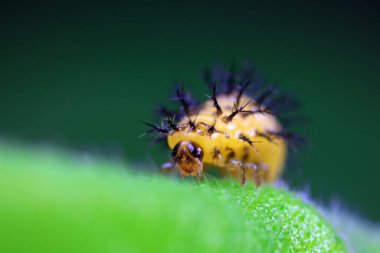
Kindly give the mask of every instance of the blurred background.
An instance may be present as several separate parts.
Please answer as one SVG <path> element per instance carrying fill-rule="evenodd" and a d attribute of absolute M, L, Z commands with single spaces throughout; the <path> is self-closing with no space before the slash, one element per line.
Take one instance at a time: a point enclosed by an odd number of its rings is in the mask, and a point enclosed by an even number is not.
<path fill-rule="evenodd" d="M 250 61 L 266 74 L 267 80 L 277 82 L 281 88 L 294 94 L 301 101 L 302 113 L 310 122 L 301 128 L 311 144 L 305 149 L 298 152 L 298 169 L 290 168 L 284 177 L 295 187 L 308 187 L 313 198 L 328 203 L 335 198 L 353 211 L 375 221 L 380 221 L 380 194 L 378 182 L 380 175 L 378 148 L 380 115 L 377 111 L 380 105 L 379 92 L 380 23 L 379 6 L 375 1 L 340 2 L 330 1 L 323 3 L 253 1 L 249 3 L 237 2 L 186 1 L 186 3 L 156 1 L 120 2 L 97 4 L 71 2 L 57 3 L 34 1 L 6 3 L 2 1 L 0 8 L 0 137 L 35 143 L 48 143 L 76 150 L 87 150 L 124 158 L 133 163 L 158 164 L 168 159 L 168 150 L 159 146 L 148 149 L 149 138 L 137 138 L 147 128 L 138 121 L 152 121 L 153 107 L 158 103 L 173 104 L 170 98 L 176 81 L 183 80 L 187 88 L 202 98 L 207 91 L 200 78 L 203 69 L 215 63 L 229 64 Z"/>

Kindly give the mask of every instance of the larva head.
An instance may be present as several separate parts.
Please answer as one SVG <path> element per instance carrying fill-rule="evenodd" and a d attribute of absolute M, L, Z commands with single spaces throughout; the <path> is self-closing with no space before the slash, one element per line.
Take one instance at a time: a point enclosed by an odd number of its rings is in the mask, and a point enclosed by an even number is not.
<path fill-rule="evenodd" d="M 203 152 L 200 146 L 194 142 L 188 141 L 179 141 L 174 147 L 172 151 L 172 160 L 180 170 L 182 175 L 187 176 L 197 176 L 201 175 L 203 168 L 202 162 L 203 156 Z"/>

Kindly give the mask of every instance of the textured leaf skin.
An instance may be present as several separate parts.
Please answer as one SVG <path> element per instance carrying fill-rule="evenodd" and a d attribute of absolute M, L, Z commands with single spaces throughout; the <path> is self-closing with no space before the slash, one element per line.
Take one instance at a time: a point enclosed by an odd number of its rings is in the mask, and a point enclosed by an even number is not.
<path fill-rule="evenodd" d="M 209 179 L 201 183 L 194 181 L 179 181 L 151 174 L 132 173 L 125 163 L 49 149 L 34 149 L 7 143 L 0 146 L 0 252 L 346 252 L 345 247 L 330 225 L 310 206 L 284 190 L 265 185 L 257 190 L 252 183 L 242 188 L 238 182 Z"/>

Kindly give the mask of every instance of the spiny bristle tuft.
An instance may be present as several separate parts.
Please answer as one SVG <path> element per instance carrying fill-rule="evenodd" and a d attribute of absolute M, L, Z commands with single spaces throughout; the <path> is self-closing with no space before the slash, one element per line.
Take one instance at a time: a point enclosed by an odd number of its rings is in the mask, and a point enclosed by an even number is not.
<path fill-rule="evenodd" d="M 195 118 L 193 122 L 193 120 L 191 120 L 190 116 L 188 119 L 188 125 L 189 125 L 191 130 L 193 130 L 193 131 L 197 129 L 196 124 L 195 124 L 197 120 L 198 115 L 197 114 Z"/>
<path fill-rule="evenodd" d="M 240 79 L 239 83 L 241 84 L 245 83 L 250 82 L 253 80 L 255 70 L 254 69 L 250 64 L 244 64 L 240 75 Z"/>
<path fill-rule="evenodd" d="M 290 147 L 294 150 L 297 150 L 298 147 L 306 143 L 306 140 L 300 135 L 292 132 L 288 132 L 284 130 L 282 131 L 276 132 L 268 131 L 268 134 L 282 139 L 285 140 L 289 147 Z"/>
<path fill-rule="evenodd" d="M 180 84 L 176 90 L 176 97 L 177 101 L 179 101 L 185 113 L 188 117 L 192 114 L 193 114 L 197 106 L 197 104 L 190 94 L 185 92 L 182 84 Z"/>
<path fill-rule="evenodd" d="M 210 135 L 214 133 L 216 131 L 215 126 L 216 124 L 216 120 L 214 120 L 214 123 L 208 128 L 208 132 Z"/>
<path fill-rule="evenodd" d="M 238 106 L 235 102 L 234 105 L 235 110 L 231 112 L 231 114 L 227 116 L 224 117 L 224 121 L 229 122 L 227 121 L 231 121 L 238 113 L 244 112 L 244 108 L 253 101 L 249 101 L 247 102 L 243 105 L 239 107 Z"/>
<path fill-rule="evenodd" d="M 237 71 L 236 64 L 231 64 L 229 71 L 220 66 L 216 66 L 212 68 L 207 68 L 203 73 L 203 78 L 206 84 L 211 88 L 214 80 L 220 85 L 222 89 L 224 94 L 230 94 L 234 92 L 238 92 L 246 83 L 251 83 L 254 79 L 254 71 L 253 67 L 249 64 L 244 64 L 243 68 L 239 71 Z M 255 84 L 255 82 L 252 83 Z"/>
<path fill-rule="evenodd" d="M 179 130 L 179 126 L 176 123 L 175 119 L 175 115 L 171 116 L 167 116 L 167 118 L 161 118 L 162 121 L 167 123 L 167 127 L 171 129 L 172 130 L 177 131 Z"/>
<path fill-rule="evenodd" d="M 271 99 L 277 92 L 277 88 L 273 86 L 269 86 L 262 92 L 261 93 L 255 100 L 256 104 L 261 105 L 268 105 L 270 103 Z"/>
<path fill-rule="evenodd" d="M 249 85 L 250 85 L 251 81 L 249 80 L 250 81 L 246 81 L 243 86 L 240 87 L 239 85 L 238 92 L 236 99 L 236 104 L 238 105 L 240 104 L 240 100 L 243 94 Z"/>
<path fill-rule="evenodd" d="M 179 114 L 177 111 L 171 110 L 164 106 L 161 105 L 157 107 L 155 111 L 155 116 L 156 114 L 157 113 L 162 116 L 167 117 L 172 117 Z"/>
<path fill-rule="evenodd" d="M 257 74 L 254 68 L 246 63 L 241 69 L 237 69 L 235 64 L 231 64 L 230 68 L 226 69 L 219 66 L 208 68 L 203 72 L 203 79 L 209 87 L 212 92 L 210 96 L 206 95 L 212 102 L 217 111 L 211 115 L 215 118 L 222 116 L 222 120 L 226 123 L 232 121 L 236 115 L 243 114 L 240 116 L 245 117 L 252 114 L 263 113 L 274 115 L 281 123 L 284 130 L 280 132 L 265 132 L 256 134 L 275 144 L 276 140 L 280 138 L 286 141 L 289 146 L 293 148 L 305 142 L 301 136 L 288 131 L 288 126 L 297 127 L 305 120 L 295 113 L 299 106 L 297 102 L 289 95 L 280 93 L 274 85 L 267 85 L 263 75 Z M 161 123 L 156 125 L 143 122 L 151 128 L 145 134 L 155 132 L 159 134 L 156 139 L 166 137 L 170 131 L 178 131 L 185 128 L 196 131 L 196 116 L 201 108 L 187 91 L 186 93 L 181 82 L 177 87 L 175 94 L 176 100 L 180 103 L 182 110 L 178 111 L 171 110 L 161 105 L 156 111 L 161 117 Z M 233 95 L 233 106 L 231 111 L 224 115 L 231 107 L 223 107 L 220 95 Z M 208 125 L 206 131 L 210 134 L 217 132 L 214 125 Z M 242 140 L 250 143 L 249 137 L 242 136 Z M 184 122 L 183 120 L 189 121 L 183 125 L 179 126 L 178 121 Z M 250 103 L 254 104 L 252 108 L 245 108 Z M 253 100 L 245 102 L 247 96 Z"/>
<path fill-rule="evenodd" d="M 272 143 L 277 144 L 274 139 L 274 136 L 269 133 L 265 132 L 262 132 L 256 131 L 256 135 L 264 138 L 268 141 Z"/>
<path fill-rule="evenodd" d="M 222 114 L 223 112 L 219 104 L 218 103 L 216 96 L 217 96 L 216 93 L 216 82 L 214 81 L 212 85 L 212 96 L 206 96 L 209 98 L 213 101 L 213 105 L 216 109 L 217 110 L 217 114 L 218 116 Z"/>
<path fill-rule="evenodd" d="M 273 98 L 269 103 L 267 107 L 269 109 L 276 113 L 278 115 L 285 114 L 296 110 L 299 108 L 299 104 L 296 100 L 285 94 L 285 95 L 278 96 Z"/>
<path fill-rule="evenodd" d="M 247 136 L 241 133 L 239 136 L 239 140 L 240 139 L 247 143 L 253 148 L 254 148 L 255 152 L 257 153 L 259 152 L 257 148 L 254 144 L 256 142 L 260 142 L 258 141 L 253 141 Z"/>
<path fill-rule="evenodd" d="M 236 65 L 231 63 L 229 72 L 227 74 L 227 84 L 226 88 L 227 88 L 226 92 L 227 94 L 231 94 L 232 92 L 236 90 L 236 84 L 237 86 L 236 79 Z"/>
<path fill-rule="evenodd" d="M 232 93 L 236 88 L 236 82 L 237 78 L 236 74 L 236 70 L 234 66 L 231 66 L 230 71 L 227 71 L 223 68 L 219 66 L 216 66 L 211 69 L 207 69 L 204 71 L 203 78 L 205 82 L 208 86 L 212 87 L 213 82 L 217 82 L 221 87 L 223 91 L 223 93 L 228 94 Z"/>
<path fill-rule="evenodd" d="M 156 125 L 146 122 L 142 121 L 142 123 L 150 127 L 152 129 L 150 129 L 144 133 L 144 135 L 149 133 L 156 132 L 167 135 L 170 131 L 170 129 L 165 126 Z"/>

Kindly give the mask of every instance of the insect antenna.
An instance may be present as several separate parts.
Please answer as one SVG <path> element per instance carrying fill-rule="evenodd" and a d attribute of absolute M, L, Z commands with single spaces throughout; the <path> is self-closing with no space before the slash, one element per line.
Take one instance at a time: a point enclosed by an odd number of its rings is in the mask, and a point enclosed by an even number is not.
<path fill-rule="evenodd" d="M 238 106 L 235 102 L 234 105 L 235 110 L 233 111 L 232 111 L 230 115 L 226 116 L 222 119 L 227 122 L 230 121 L 239 113 L 244 112 L 244 108 L 250 103 L 253 101 L 249 101 L 243 105 L 239 107 Z"/>
<path fill-rule="evenodd" d="M 213 105 L 216 109 L 217 110 L 217 114 L 218 116 L 222 114 L 223 113 L 221 108 L 217 100 L 216 95 L 216 83 L 217 82 L 213 81 L 212 86 L 212 96 L 205 95 L 213 101 Z"/>

